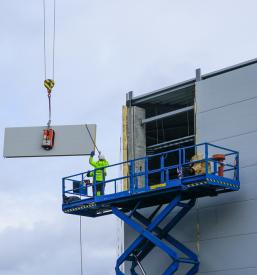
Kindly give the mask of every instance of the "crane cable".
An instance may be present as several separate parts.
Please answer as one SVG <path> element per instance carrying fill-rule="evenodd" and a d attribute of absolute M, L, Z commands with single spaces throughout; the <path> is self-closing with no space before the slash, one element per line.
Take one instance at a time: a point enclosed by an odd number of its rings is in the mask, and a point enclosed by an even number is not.
<path fill-rule="evenodd" d="M 83 253 L 82 238 L 82 218 L 80 214 L 80 271 L 81 275 L 83 275 Z"/>
<path fill-rule="evenodd" d="M 53 31 L 52 50 L 52 77 L 51 79 L 47 79 L 47 69 L 46 42 L 46 0 L 43 0 L 43 10 L 44 26 L 43 30 L 44 46 L 44 76 L 45 80 L 44 81 L 44 85 L 47 90 L 48 96 L 48 101 L 49 117 L 47 125 L 49 129 L 50 128 L 51 122 L 51 93 L 53 88 L 55 84 L 54 78 L 55 70 L 55 40 L 56 12 L 56 0 L 53 1 Z"/>
<path fill-rule="evenodd" d="M 52 52 L 52 79 L 47 79 L 47 75 L 46 48 L 46 5 L 45 0 L 43 0 L 43 7 L 44 27 L 44 36 L 43 34 L 44 40 L 44 76 L 45 80 L 44 81 L 44 85 L 47 90 L 48 96 L 48 97 L 49 119 L 47 124 L 48 128 L 50 128 L 51 122 L 51 93 L 53 88 L 55 84 L 54 78 L 55 70 L 55 41 L 56 11 L 56 0 L 53 1 L 53 31 Z M 82 236 L 82 218 L 80 215 L 80 265 L 80 269 L 81 275 L 83 275 L 83 257 Z M 92 139 L 90 132 L 89 132 L 91 139 Z"/>

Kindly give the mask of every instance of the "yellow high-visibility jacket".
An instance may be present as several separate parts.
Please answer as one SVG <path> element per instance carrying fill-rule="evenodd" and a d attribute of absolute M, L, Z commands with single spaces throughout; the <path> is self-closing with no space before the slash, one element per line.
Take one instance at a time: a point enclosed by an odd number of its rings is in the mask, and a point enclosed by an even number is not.
<path fill-rule="evenodd" d="M 99 168 L 104 167 L 109 165 L 108 161 L 106 160 L 99 160 L 95 162 L 92 156 L 91 158 L 90 156 L 89 161 L 90 165 L 91 165 L 95 168 Z M 96 181 L 103 181 L 105 176 L 106 176 L 106 168 L 102 169 L 99 169 L 95 171 L 96 175 L 95 177 Z M 91 172 L 90 175 L 92 177 L 94 177 L 94 172 Z"/>

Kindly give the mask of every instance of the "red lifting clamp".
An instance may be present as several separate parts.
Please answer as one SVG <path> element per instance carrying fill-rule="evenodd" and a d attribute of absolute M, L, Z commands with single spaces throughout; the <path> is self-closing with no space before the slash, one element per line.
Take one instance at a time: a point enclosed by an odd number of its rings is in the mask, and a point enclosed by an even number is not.
<path fill-rule="evenodd" d="M 55 133 L 53 129 L 49 128 L 43 130 L 43 136 L 42 147 L 46 150 L 50 150 L 52 149 L 54 145 L 54 141 Z"/>

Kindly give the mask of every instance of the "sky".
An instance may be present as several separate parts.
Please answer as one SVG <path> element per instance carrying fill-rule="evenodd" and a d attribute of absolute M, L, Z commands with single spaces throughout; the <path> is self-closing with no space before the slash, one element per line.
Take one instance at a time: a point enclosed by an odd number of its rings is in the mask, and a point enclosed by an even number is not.
<path fill-rule="evenodd" d="M 92 123 L 97 124 L 97 143 L 110 163 L 120 162 L 121 110 L 127 92 L 132 91 L 137 95 L 156 90 L 194 77 L 196 68 L 201 68 L 203 74 L 257 57 L 257 3 L 253 0 L 215 0 L 176 1 L 170 0 L 132 0 L 128 1 L 116 0 L 56 0 L 56 21 L 55 86 L 52 97 L 52 124 L 57 125 L 66 125 Z M 82 157 L 68 157 L 9 159 L 0 158 L 0 275 L 80 274 L 79 217 L 65 214 L 61 211 L 61 177 L 89 169 L 88 156 Z M 43 51 L 43 6 L 41 0 L 1 0 L 0 7 L 0 144 L 2 151 L 5 127 L 38 126 L 45 125 L 48 118 L 47 94 L 43 86 L 44 76 Z M 112 215 L 96 219 L 82 218 L 83 248 L 83 265 L 84 275 L 113 275 L 116 257 L 117 239 L 117 221 Z M 51 77 L 51 64 L 52 0 L 46 0 L 47 22 L 46 30 L 47 40 L 47 77 Z"/>

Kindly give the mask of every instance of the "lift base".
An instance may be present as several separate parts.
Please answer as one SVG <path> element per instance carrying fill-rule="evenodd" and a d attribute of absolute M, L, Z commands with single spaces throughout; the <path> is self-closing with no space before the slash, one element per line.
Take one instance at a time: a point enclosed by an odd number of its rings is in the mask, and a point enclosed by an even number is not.
<path fill-rule="evenodd" d="M 138 265 L 142 272 L 142 268 L 141 261 L 152 251 L 154 247 L 158 247 L 171 258 L 171 265 L 161 274 L 166 275 L 174 274 L 178 269 L 180 263 L 185 263 L 192 266 L 186 274 L 191 275 L 196 274 L 199 268 L 199 263 L 197 255 L 169 234 L 170 230 L 190 211 L 195 204 L 195 199 L 191 199 L 187 203 L 181 202 L 181 196 L 180 194 L 175 197 L 162 209 L 162 205 L 159 205 L 148 218 L 139 213 L 138 209 L 140 206 L 140 200 L 135 208 L 126 214 L 116 207 L 112 207 L 112 212 L 119 218 L 134 229 L 137 233 L 141 234 L 136 239 L 124 252 L 117 260 L 116 267 L 115 266 L 116 275 L 125 275 L 120 269 L 120 266 L 127 261 L 131 261 L 131 274 L 135 275 L 138 273 L 134 270 Z M 162 228 L 158 225 L 175 209 L 176 206 L 181 208 L 172 219 L 171 218 L 167 225 Z M 179 257 L 176 251 L 178 250 L 186 256 L 183 258 Z M 169 246 L 165 243 L 169 242 Z"/>

